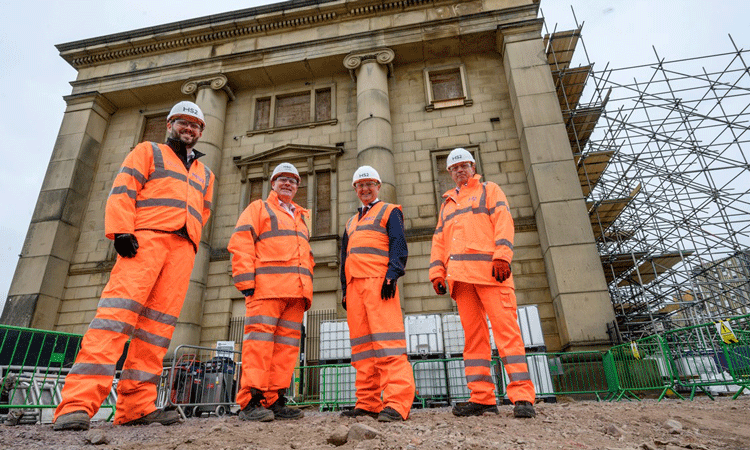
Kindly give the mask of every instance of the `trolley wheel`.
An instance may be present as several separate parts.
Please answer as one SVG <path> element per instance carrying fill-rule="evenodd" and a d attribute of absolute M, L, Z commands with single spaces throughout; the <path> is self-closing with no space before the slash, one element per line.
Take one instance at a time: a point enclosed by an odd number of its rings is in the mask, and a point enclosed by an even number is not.
<path fill-rule="evenodd" d="M 218 405 L 215 410 L 215 414 L 219 417 L 222 417 L 226 414 L 227 410 L 225 406 L 223 405 Z"/>
<path fill-rule="evenodd" d="M 200 418 L 202 414 L 202 411 L 201 411 L 199 406 L 196 406 L 192 408 L 192 415 L 197 418 Z"/>
<path fill-rule="evenodd" d="M 185 408 L 183 408 L 183 412 L 186 418 L 189 418 L 193 416 L 193 408 L 189 407 Z"/>

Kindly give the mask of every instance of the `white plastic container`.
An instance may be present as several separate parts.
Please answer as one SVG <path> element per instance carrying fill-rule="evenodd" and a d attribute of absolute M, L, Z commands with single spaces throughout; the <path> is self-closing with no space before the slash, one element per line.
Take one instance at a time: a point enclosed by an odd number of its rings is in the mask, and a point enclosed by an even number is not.
<path fill-rule="evenodd" d="M 435 314 L 433 315 L 407 315 L 404 320 L 405 331 L 407 344 L 407 355 L 413 355 L 423 356 L 430 355 L 444 355 L 442 324 L 440 315 Z"/>
<path fill-rule="evenodd" d="M 356 390 L 355 386 L 356 370 L 350 365 L 346 366 L 332 367 L 325 367 L 321 369 L 321 373 L 319 378 L 320 394 L 320 398 L 324 405 L 331 406 L 346 407 L 353 406 L 356 402 Z"/>
<path fill-rule="evenodd" d="M 517 308 L 518 322 L 525 348 L 546 348 L 537 305 L 525 305 Z"/>
<path fill-rule="evenodd" d="M 412 362 L 417 394 L 420 398 L 447 398 L 447 386 L 445 364 L 443 361 L 418 360 Z"/>
<path fill-rule="evenodd" d="M 348 324 L 346 320 L 332 321 L 322 322 L 320 326 L 320 361 L 344 360 L 351 359 L 351 347 Z"/>

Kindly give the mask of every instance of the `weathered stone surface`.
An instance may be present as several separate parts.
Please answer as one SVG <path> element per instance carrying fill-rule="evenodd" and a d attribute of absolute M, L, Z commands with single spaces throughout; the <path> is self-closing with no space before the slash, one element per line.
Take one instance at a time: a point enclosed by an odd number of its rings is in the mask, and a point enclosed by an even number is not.
<path fill-rule="evenodd" d="M 345 425 L 341 425 L 337 427 L 327 439 L 327 442 L 331 444 L 336 446 L 340 446 L 346 444 L 349 430 Z"/>
<path fill-rule="evenodd" d="M 377 437 L 380 433 L 379 431 L 369 426 L 365 425 L 361 423 L 357 423 L 352 425 L 348 432 L 348 441 L 355 441 L 371 439 Z"/>

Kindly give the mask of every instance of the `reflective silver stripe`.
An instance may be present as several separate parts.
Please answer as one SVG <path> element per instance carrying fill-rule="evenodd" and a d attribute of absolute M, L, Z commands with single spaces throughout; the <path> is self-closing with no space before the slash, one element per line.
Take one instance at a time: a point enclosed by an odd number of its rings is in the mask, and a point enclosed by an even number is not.
<path fill-rule="evenodd" d="M 513 364 L 526 364 L 526 359 L 524 355 L 508 355 L 506 356 L 501 358 L 502 361 L 504 365 Z"/>
<path fill-rule="evenodd" d="M 278 326 L 286 328 L 294 331 L 298 331 L 301 332 L 302 328 L 302 324 L 297 322 L 285 320 L 280 319 L 278 322 Z"/>
<path fill-rule="evenodd" d="M 211 209 L 212 205 L 212 202 L 207 200 L 204 200 L 203 208 L 204 207 L 206 209 Z"/>
<path fill-rule="evenodd" d="M 274 342 L 278 344 L 287 345 L 297 347 L 299 346 L 300 340 L 299 338 L 295 338 L 284 336 L 275 335 L 274 338 Z"/>
<path fill-rule="evenodd" d="M 145 309 L 141 312 L 141 316 L 160 323 L 170 326 L 175 326 L 179 317 L 162 312 L 149 308 L 143 308 Z"/>
<path fill-rule="evenodd" d="M 444 265 L 442 261 L 436 260 L 438 261 L 432 261 L 429 266 L 429 268 L 438 267 L 444 267 Z"/>
<path fill-rule="evenodd" d="M 165 169 L 163 155 L 160 148 L 156 142 L 150 142 L 152 147 L 153 156 L 154 164 L 156 171 L 161 171 Z"/>
<path fill-rule="evenodd" d="M 253 226 L 251 225 L 241 225 L 243 226 L 236 227 L 234 230 L 235 233 L 238 232 L 250 231 L 252 235 L 254 243 L 258 240 L 258 236 Z"/>
<path fill-rule="evenodd" d="M 257 324 L 264 324 L 276 326 L 280 319 L 271 316 L 255 315 L 256 316 L 245 317 L 244 324 L 245 326 Z"/>
<path fill-rule="evenodd" d="M 123 309 L 128 310 L 140 314 L 144 307 L 143 305 L 131 299 L 123 298 L 101 298 L 97 308 L 112 308 Z"/>
<path fill-rule="evenodd" d="M 510 382 L 531 380 L 529 372 L 521 372 L 513 373 L 509 372 L 508 375 Z"/>
<path fill-rule="evenodd" d="M 437 226 L 433 234 L 436 235 L 443 232 L 443 227 L 441 226 Z"/>
<path fill-rule="evenodd" d="M 465 367 L 484 367 L 489 368 L 490 366 L 490 362 L 489 360 L 477 359 L 466 359 L 465 361 L 464 359 Z"/>
<path fill-rule="evenodd" d="M 504 207 L 508 212 L 510 211 L 508 206 L 505 202 L 501 201 L 498 201 L 495 206 L 491 207 L 490 210 L 490 214 L 494 214 L 494 213 L 497 208 Z"/>
<path fill-rule="evenodd" d="M 186 207 L 186 203 L 181 200 L 165 198 L 154 198 L 141 200 L 136 201 L 136 208 L 145 207 L 166 206 L 179 208 L 183 209 Z"/>
<path fill-rule="evenodd" d="M 132 335 L 134 328 L 133 326 L 124 322 L 107 319 L 96 318 L 92 320 L 89 326 L 90 329 L 96 329 L 117 332 L 128 336 Z"/>
<path fill-rule="evenodd" d="M 458 261 L 492 261 L 492 254 L 452 254 L 450 257 L 451 260 Z"/>
<path fill-rule="evenodd" d="M 189 181 L 189 185 L 199 192 L 203 193 L 203 191 L 204 187 L 202 186 L 197 182 L 191 179 Z"/>
<path fill-rule="evenodd" d="M 384 333 L 377 333 L 366 335 L 359 337 L 351 339 L 351 346 L 361 345 L 361 344 L 373 342 L 394 341 L 405 341 L 405 332 L 386 332 Z"/>
<path fill-rule="evenodd" d="M 102 298 L 97 306 L 100 308 L 117 308 L 131 311 L 149 319 L 166 325 L 173 326 L 177 323 L 178 317 L 149 308 L 146 308 L 139 303 L 131 299 L 121 298 Z"/>
<path fill-rule="evenodd" d="M 274 335 L 271 333 L 253 332 L 243 334 L 243 341 L 259 341 L 274 342 Z"/>
<path fill-rule="evenodd" d="M 376 357 L 374 358 L 379 358 L 391 356 L 398 356 L 406 353 L 406 347 L 401 347 L 399 348 L 391 348 L 370 350 L 356 353 L 352 353 L 351 362 L 355 362 L 366 359 Z"/>
<path fill-rule="evenodd" d="M 494 384 L 494 382 L 491 376 L 489 375 L 467 375 L 466 377 L 467 383 L 474 382 L 486 382 Z"/>
<path fill-rule="evenodd" d="M 383 250 L 371 247 L 354 247 L 349 249 L 349 254 L 370 254 L 384 257 L 388 257 L 390 253 L 386 250 Z"/>
<path fill-rule="evenodd" d="M 164 348 L 168 348 L 170 343 L 171 339 L 160 336 L 156 334 L 150 333 L 142 329 L 136 329 L 133 334 L 133 339 L 138 339 L 146 343 L 159 347 Z"/>
<path fill-rule="evenodd" d="M 266 239 L 270 238 L 286 236 L 298 236 L 302 238 L 307 240 L 307 236 L 304 233 L 293 230 L 273 230 L 262 233 L 258 236 L 258 240 Z"/>
<path fill-rule="evenodd" d="M 443 223 L 453 218 L 457 215 L 471 212 L 473 214 L 485 214 L 489 215 L 491 211 L 487 208 L 486 203 L 487 194 L 486 187 L 486 183 L 482 183 L 482 194 L 479 200 L 479 206 L 475 208 L 471 207 L 464 208 L 456 210 L 443 219 Z"/>
<path fill-rule="evenodd" d="M 511 250 L 513 250 L 513 244 L 508 240 L 504 239 L 500 239 L 495 242 L 496 247 L 497 246 L 505 246 L 509 248 Z"/>
<path fill-rule="evenodd" d="M 266 210 L 270 217 L 271 227 L 272 231 L 277 231 L 279 228 L 278 223 L 278 219 L 276 215 L 271 208 L 267 201 L 264 201 L 264 206 Z"/>
<path fill-rule="evenodd" d="M 190 214 L 194 217 L 200 222 L 202 222 L 203 216 L 202 217 L 202 212 L 197 211 L 196 209 L 189 205 L 188 206 L 188 210 Z"/>
<path fill-rule="evenodd" d="M 125 369 L 121 372 L 120 381 L 129 380 L 148 383 L 158 385 L 160 380 L 160 374 L 154 374 L 139 370 L 133 369 Z"/>
<path fill-rule="evenodd" d="M 186 175 L 175 171 L 167 170 L 162 169 L 151 174 L 149 180 L 159 179 L 164 178 L 173 178 L 179 181 L 185 182 L 189 181 Z M 200 186 L 196 190 L 200 191 L 202 190 Z"/>
<path fill-rule="evenodd" d="M 104 364 L 82 363 L 75 363 L 70 370 L 69 374 L 86 375 L 114 376 L 116 368 L 115 364 Z"/>
<path fill-rule="evenodd" d="M 253 281 L 255 278 L 255 273 L 250 272 L 252 273 L 245 273 L 239 274 L 233 277 L 233 283 L 237 283 L 247 281 Z"/>
<path fill-rule="evenodd" d="M 305 275 L 312 278 L 312 274 L 309 269 L 303 267 L 297 266 L 269 266 L 265 267 L 260 267 L 256 268 L 256 274 L 260 275 L 269 274 L 286 274 L 288 273 Z"/>
<path fill-rule="evenodd" d="M 388 208 L 389 204 L 381 202 L 383 205 L 378 213 L 374 219 L 372 225 L 358 225 L 354 231 L 373 231 L 378 232 L 383 234 L 387 234 L 387 231 L 385 227 L 380 225 L 384 216 L 385 212 Z"/>
<path fill-rule="evenodd" d="M 208 167 L 204 165 L 205 184 L 203 188 L 202 192 L 204 196 L 206 195 L 209 187 L 210 181 L 211 173 Z M 210 202 L 206 202 L 209 203 L 209 208 L 210 206 Z"/>
<path fill-rule="evenodd" d="M 124 173 L 129 175 L 136 179 L 141 185 L 142 186 L 147 182 L 147 178 L 141 172 L 136 169 L 128 167 L 122 167 L 119 173 Z"/>
<path fill-rule="evenodd" d="M 112 188 L 109 195 L 125 194 L 129 197 L 133 199 L 137 199 L 137 192 L 133 190 L 128 189 L 126 186 L 117 186 Z"/>

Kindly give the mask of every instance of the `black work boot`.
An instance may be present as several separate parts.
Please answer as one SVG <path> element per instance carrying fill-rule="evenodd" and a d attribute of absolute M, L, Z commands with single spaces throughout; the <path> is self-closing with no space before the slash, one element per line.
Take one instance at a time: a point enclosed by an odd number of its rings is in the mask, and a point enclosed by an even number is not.
<path fill-rule="evenodd" d="M 406 420 L 396 410 L 390 407 L 384 407 L 379 414 L 377 418 L 378 422 L 396 422 L 396 421 L 400 422 Z"/>
<path fill-rule="evenodd" d="M 239 413 L 239 419 L 245 421 L 251 421 L 268 422 L 273 421 L 275 417 L 274 412 L 269 409 L 264 408 L 261 404 L 261 401 L 264 397 L 263 392 L 255 388 L 251 388 L 252 397 L 250 401 Z"/>
<path fill-rule="evenodd" d="M 513 414 L 514 412 L 514 417 L 519 418 L 532 418 L 536 416 L 536 413 L 532 403 L 528 401 L 516 401 L 515 404 Z"/>
<path fill-rule="evenodd" d="M 149 425 L 155 423 L 159 423 L 163 425 L 171 425 L 180 421 L 181 417 L 176 410 L 171 410 L 169 411 L 158 409 L 149 414 L 122 424 L 123 426 L 144 425 Z"/>
<path fill-rule="evenodd" d="M 55 431 L 70 430 L 88 430 L 90 427 L 90 419 L 88 413 L 84 411 L 76 411 L 64 414 L 58 417 L 54 424 L 53 428 Z"/>
<path fill-rule="evenodd" d="M 294 408 L 286 407 L 285 389 L 278 390 L 278 399 L 268 408 L 273 412 L 275 419 L 299 419 L 305 416 L 302 410 Z"/>
<path fill-rule="evenodd" d="M 490 413 L 499 414 L 498 407 L 494 404 L 487 405 L 471 402 L 462 402 L 455 405 L 452 410 L 453 415 L 461 417 L 474 416 L 480 416 L 485 413 L 490 412 Z"/>
<path fill-rule="evenodd" d="M 371 411 L 366 410 L 361 408 L 355 408 L 351 410 L 342 411 L 340 414 L 341 417 L 355 418 L 359 416 L 367 416 L 372 418 L 377 419 L 379 415 L 379 413 Z"/>

